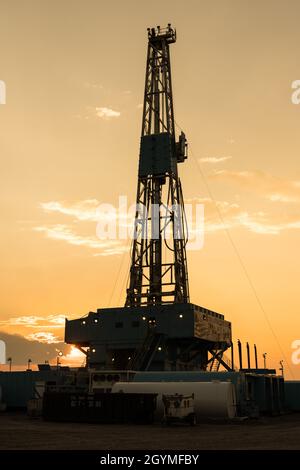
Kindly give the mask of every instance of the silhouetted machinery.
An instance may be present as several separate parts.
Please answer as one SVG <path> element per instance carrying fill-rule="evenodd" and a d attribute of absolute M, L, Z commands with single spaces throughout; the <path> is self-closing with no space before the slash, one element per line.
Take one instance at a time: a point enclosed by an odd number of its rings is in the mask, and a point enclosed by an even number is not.
<path fill-rule="evenodd" d="M 194 304 L 190 303 L 186 252 L 187 232 L 181 183 L 178 174 L 178 165 L 187 159 L 187 142 L 183 131 L 176 141 L 171 78 L 170 45 L 176 41 L 176 31 L 169 25 L 165 28 L 148 28 L 148 45 L 144 101 L 138 175 L 137 201 L 129 283 L 124 307 L 104 308 L 89 313 L 86 317 L 66 322 L 65 341 L 76 346 L 86 353 L 88 368 L 107 370 L 115 369 L 120 370 L 218 370 L 221 363 L 228 371 L 232 366 L 223 354 L 231 345 L 231 324 L 225 320 L 223 315 Z"/>

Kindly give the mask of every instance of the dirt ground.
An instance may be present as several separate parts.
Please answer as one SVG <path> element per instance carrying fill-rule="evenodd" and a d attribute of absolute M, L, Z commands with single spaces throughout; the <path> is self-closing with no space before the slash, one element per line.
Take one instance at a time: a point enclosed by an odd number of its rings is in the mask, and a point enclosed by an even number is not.
<path fill-rule="evenodd" d="M 169 450 L 192 449 L 196 450 L 235 449 L 300 449 L 300 414 L 292 414 L 276 417 L 265 417 L 258 420 L 248 420 L 243 422 L 225 423 L 206 422 L 198 424 L 194 427 L 180 426 L 165 427 L 161 425 L 110 425 L 74 423 L 50 423 L 38 418 L 32 419 L 21 413 L 7 413 L 0 413 L 0 450 L 28 449 L 33 450 L 51 449 L 56 450 L 64 449 L 101 450 L 122 450 L 126 449 L 135 450 L 142 449 Z"/>

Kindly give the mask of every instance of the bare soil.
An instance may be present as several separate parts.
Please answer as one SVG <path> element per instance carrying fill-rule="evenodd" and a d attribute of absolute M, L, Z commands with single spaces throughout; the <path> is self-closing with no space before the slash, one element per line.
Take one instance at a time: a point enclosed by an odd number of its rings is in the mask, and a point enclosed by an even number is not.
<path fill-rule="evenodd" d="M 15 413 L 5 412 L 0 414 L 0 449 L 4 450 L 76 450 L 152 450 L 178 450 L 182 449 L 190 450 L 245 449 L 249 450 L 268 449 L 274 450 L 285 449 L 300 449 L 300 413 L 290 414 L 274 417 L 264 417 L 257 420 L 247 420 L 242 422 L 226 423 L 207 422 L 198 424 L 194 427 L 180 425 L 165 427 L 159 424 L 151 425 L 113 425 L 74 423 L 62 423 L 46 422 L 39 418 L 29 418 L 25 413 Z"/>

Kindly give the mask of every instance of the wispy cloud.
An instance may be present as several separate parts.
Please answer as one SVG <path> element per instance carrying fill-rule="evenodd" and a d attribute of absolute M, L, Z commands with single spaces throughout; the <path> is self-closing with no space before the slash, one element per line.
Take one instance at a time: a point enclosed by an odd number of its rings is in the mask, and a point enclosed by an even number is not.
<path fill-rule="evenodd" d="M 56 201 L 41 202 L 39 205 L 46 213 L 57 213 L 72 217 L 75 221 L 98 222 L 103 222 L 118 221 L 120 227 L 133 227 L 133 220 L 135 212 L 135 205 L 133 205 L 127 209 L 127 200 L 126 196 L 121 200 L 125 202 L 123 207 L 122 202 L 118 208 L 116 208 L 110 204 L 102 204 L 96 199 L 89 199 L 72 203 Z"/>
<path fill-rule="evenodd" d="M 121 114 L 120 112 L 107 107 L 96 107 L 96 115 L 101 118 L 105 119 L 118 118 Z"/>
<path fill-rule="evenodd" d="M 135 209 L 135 204 L 127 210 L 127 198 L 124 197 L 124 206 L 120 205 L 117 209 L 110 204 L 102 204 L 96 199 L 88 199 L 71 203 L 56 201 L 40 202 L 40 207 L 47 213 L 59 214 L 72 218 L 72 223 L 67 223 L 45 224 L 33 227 L 33 231 L 42 232 L 50 239 L 64 241 L 72 245 L 90 248 L 95 251 L 94 256 L 108 256 L 121 254 L 128 251 L 128 238 L 127 234 L 133 232 L 133 221 Z M 95 226 L 90 228 L 96 236 L 82 234 L 82 226 L 78 222 L 87 223 L 92 222 Z M 109 227 L 113 227 L 113 232 L 108 234 L 105 230 Z"/>
<path fill-rule="evenodd" d="M 61 326 L 65 324 L 65 316 L 60 314 L 56 314 L 58 315 L 50 315 L 46 317 L 49 322 L 49 323 L 57 325 L 61 325 Z"/>
<path fill-rule="evenodd" d="M 84 82 L 84 87 L 90 89 L 102 89 L 104 88 L 102 84 L 94 82 L 93 82 L 88 81 Z"/>
<path fill-rule="evenodd" d="M 200 163 L 207 163 L 214 164 L 223 162 L 228 160 L 232 158 L 232 156 L 222 156 L 218 157 L 207 157 L 199 158 Z"/>
<path fill-rule="evenodd" d="M 82 201 L 76 202 L 72 204 L 68 204 L 65 202 L 52 201 L 40 203 L 40 207 L 46 212 L 51 212 L 63 214 L 69 216 L 71 216 L 80 221 L 88 221 L 97 222 L 99 219 L 99 212 L 98 208 L 100 203 L 97 199 L 88 199 Z"/>
<path fill-rule="evenodd" d="M 107 211 L 99 210 L 99 201 L 95 199 L 88 199 L 72 203 L 53 201 L 40 203 L 45 212 L 64 215 L 73 219 L 73 227 L 68 224 L 43 225 L 34 227 L 35 231 L 44 233 L 47 238 L 65 242 L 71 245 L 88 248 L 93 251 L 92 256 L 109 256 L 118 255 L 128 251 L 128 241 L 133 225 L 133 213 L 112 208 Z M 292 215 L 268 213 L 261 211 L 250 211 L 235 202 L 221 201 L 214 201 L 209 198 L 196 198 L 186 199 L 186 208 L 189 203 L 193 208 L 195 204 L 204 204 L 204 231 L 210 233 L 232 228 L 242 228 L 253 233 L 269 235 L 277 235 L 284 231 L 300 228 L 300 212 Z M 103 227 L 108 222 L 115 222 L 118 229 L 125 228 L 126 236 L 122 238 L 117 238 L 118 230 L 114 237 L 98 238 L 99 234 L 95 229 L 95 236 L 89 236 L 81 234 L 78 222 L 103 223 Z M 275 183 L 273 179 L 263 174 L 262 176 L 252 172 L 234 172 L 225 170 L 213 173 L 215 178 L 232 178 L 240 183 L 245 179 L 252 189 L 254 176 L 270 183 L 267 187 L 270 191 L 270 201 L 271 194 L 275 195 Z M 280 197 L 288 198 L 288 191 L 294 190 L 293 196 L 295 198 L 298 188 L 296 182 L 288 184 L 280 179 L 281 189 Z M 196 211 L 192 208 L 192 215 L 189 219 L 189 233 L 190 237 L 197 234 L 194 216 Z M 265 184 L 261 183 L 261 193 L 266 197 Z"/>
<path fill-rule="evenodd" d="M 52 344 L 58 343 L 61 342 L 61 339 L 53 334 L 54 333 L 46 332 L 39 332 L 35 333 L 32 333 L 24 337 L 27 339 L 31 341 L 37 341 L 41 343 Z"/>
<path fill-rule="evenodd" d="M 98 250 L 97 255 L 102 256 L 108 256 L 112 255 L 121 254 L 129 250 L 124 240 L 101 240 L 95 237 L 90 237 L 77 234 L 73 232 L 71 228 L 66 225 L 58 224 L 59 225 L 47 226 L 39 226 L 34 228 L 34 230 L 40 232 L 44 232 L 47 237 L 51 239 L 57 240 L 64 241 L 72 245 L 88 247 L 89 248 Z"/>
<path fill-rule="evenodd" d="M 220 170 L 216 170 L 210 177 L 211 179 L 229 181 L 237 184 L 244 188 L 248 189 L 261 195 L 265 198 L 273 202 L 300 202 L 300 180 L 291 180 L 274 176 L 270 174 L 259 171 L 242 171 Z"/>
<path fill-rule="evenodd" d="M 279 221 L 271 221 L 273 219 L 264 214 L 259 214 L 252 216 L 246 213 L 241 215 L 240 220 L 241 225 L 247 228 L 251 231 L 255 233 L 262 234 L 266 234 L 277 235 L 284 231 L 294 229 L 300 229 L 300 216 L 298 219 L 289 221 L 286 220 L 281 222 Z"/>
<path fill-rule="evenodd" d="M 1 320 L 0 323 L 1 326 L 20 326 L 24 327 L 41 329 L 54 328 L 60 328 L 64 326 L 65 322 L 65 316 L 60 314 L 55 315 L 49 315 L 44 317 L 42 316 L 32 315 L 12 317 L 6 320 Z"/>
<path fill-rule="evenodd" d="M 241 210 L 240 206 L 236 203 L 230 203 L 226 201 L 214 201 L 210 198 L 196 197 L 191 198 L 187 198 L 186 203 L 194 205 L 197 204 L 203 204 L 205 209 L 205 221 L 208 222 L 214 220 L 216 216 L 219 212 L 228 217 L 234 217 L 240 214 Z"/>
<path fill-rule="evenodd" d="M 187 200 L 192 203 L 204 204 L 204 231 L 209 233 L 226 229 L 243 228 L 249 231 L 257 234 L 272 235 L 277 235 L 286 230 L 300 229 L 300 214 L 281 216 L 283 215 L 268 214 L 262 211 L 258 211 L 250 213 L 238 204 L 225 201 L 214 201 L 209 198 L 195 198 Z"/>

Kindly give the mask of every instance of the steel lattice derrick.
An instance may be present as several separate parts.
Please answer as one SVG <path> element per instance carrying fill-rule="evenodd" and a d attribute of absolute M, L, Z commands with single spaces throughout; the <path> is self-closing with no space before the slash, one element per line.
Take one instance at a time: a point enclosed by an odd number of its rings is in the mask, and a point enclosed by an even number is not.
<path fill-rule="evenodd" d="M 170 56 L 169 44 L 176 42 L 176 32 L 169 24 L 166 29 L 154 28 L 148 30 L 148 44 L 144 100 L 138 180 L 134 234 L 129 282 L 129 286 L 127 290 L 126 306 L 157 305 L 165 303 L 189 302 L 188 274 L 187 270 L 185 221 L 184 206 L 181 184 L 178 176 L 177 163 L 185 161 L 187 145 L 183 132 L 176 143 L 175 135 Z M 170 240 L 166 240 L 166 229 L 171 233 Z M 168 253 L 170 260 L 163 253 L 163 246 Z"/>

